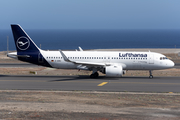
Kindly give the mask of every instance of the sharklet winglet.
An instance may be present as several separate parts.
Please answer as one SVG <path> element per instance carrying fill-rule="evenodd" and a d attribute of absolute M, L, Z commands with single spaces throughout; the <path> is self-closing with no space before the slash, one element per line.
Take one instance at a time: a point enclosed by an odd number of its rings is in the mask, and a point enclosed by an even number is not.
<path fill-rule="evenodd" d="M 79 51 L 83 51 L 83 50 L 79 45 Z"/>
<path fill-rule="evenodd" d="M 69 62 L 73 62 L 69 60 L 64 53 L 60 50 L 59 50 L 64 60 L 64 61 Z"/>

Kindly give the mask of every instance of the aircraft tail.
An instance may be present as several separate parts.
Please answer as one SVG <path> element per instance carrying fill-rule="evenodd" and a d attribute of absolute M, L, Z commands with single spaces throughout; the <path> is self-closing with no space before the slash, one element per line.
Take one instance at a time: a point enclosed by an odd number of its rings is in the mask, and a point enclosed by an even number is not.
<path fill-rule="evenodd" d="M 17 51 L 17 53 L 21 54 L 26 53 L 26 54 L 30 52 L 40 51 L 39 50 L 39 48 L 37 46 L 31 39 L 26 32 L 22 29 L 20 25 L 18 25 L 14 24 L 16 25 L 11 25 L 12 30 L 14 38 L 15 44 Z"/>
<path fill-rule="evenodd" d="M 44 66 L 51 67 L 50 65 L 45 59 L 41 53 L 42 50 L 39 48 L 38 47 L 32 40 L 28 35 L 21 27 L 20 25 L 11 25 L 12 30 L 14 38 L 15 45 L 17 50 L 17 54 L 16 52 L 12 53 L 8 53 L 8 55 L 7 56 L 23 61 L 35 64 Z"/>

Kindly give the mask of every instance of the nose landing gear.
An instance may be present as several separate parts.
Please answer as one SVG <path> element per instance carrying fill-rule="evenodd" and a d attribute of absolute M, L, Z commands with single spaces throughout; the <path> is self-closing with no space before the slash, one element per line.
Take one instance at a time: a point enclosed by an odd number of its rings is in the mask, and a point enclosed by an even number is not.
<path fill-rule="evenodd" d="M 152 79 L 153 77 L 152 72 L 153 71 L 149 70 L 149 74 L 150 74 L 149 78 Z"/>

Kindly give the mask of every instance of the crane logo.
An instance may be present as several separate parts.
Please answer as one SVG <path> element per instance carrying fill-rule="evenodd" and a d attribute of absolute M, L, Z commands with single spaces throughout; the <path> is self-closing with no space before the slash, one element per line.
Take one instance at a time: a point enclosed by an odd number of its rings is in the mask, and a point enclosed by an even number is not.
<path fill-rule="evenodd" d="M 26 37 L 22 37 L 18 38 L 18 39 L 16 43 L 17 47 L 21 50 L 25 50 L 29 48 L 30 44 L 30 42 L 28 38 Z"/>

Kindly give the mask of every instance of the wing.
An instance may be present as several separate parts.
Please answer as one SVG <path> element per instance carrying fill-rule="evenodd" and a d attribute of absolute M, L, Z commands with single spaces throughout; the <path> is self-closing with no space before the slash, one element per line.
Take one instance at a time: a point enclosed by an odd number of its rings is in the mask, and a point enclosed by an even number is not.
<path fill-rule="evenodd" d="M 76 61 L 72 61 L 68 59 L 64 53 L 60 50 L 59 50 L 64 60 L 64 61 L 69 62 L 73 62 L 71 63 L 77 64 L 88 67 L 88 68 L 95 67 L 101 67 L 108 66 L 108 64 L 102 63 L 88 62 Z"/>

